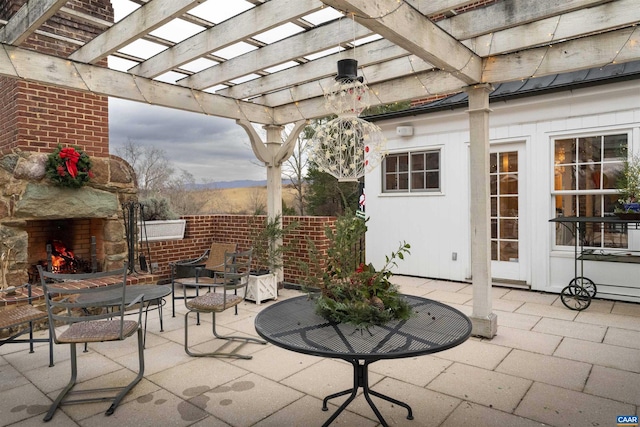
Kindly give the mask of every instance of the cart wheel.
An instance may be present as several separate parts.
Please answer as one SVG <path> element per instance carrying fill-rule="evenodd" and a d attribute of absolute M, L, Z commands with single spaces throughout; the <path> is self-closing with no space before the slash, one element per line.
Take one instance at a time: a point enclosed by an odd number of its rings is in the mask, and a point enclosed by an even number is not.
<path fill-rule="evenodd" d="M 595 297 L 597 290 L 595 283 L 589 278 L 580 276 L 581 277 L 576 277 L 570 281 L 569 285 L 576 285 L 580 286 L 586 290 L 589 294 L 591 298 Z"/>
<path fill-rule="evenodd" d="M 578 285 L 574 284 L 570 284 L 563 289 L 561 293 L 561 300 L 564 305 L 568 308 L 572 310 L 576 310 L 580 311 L 586 309 L 590 305 L 591 301 L 591 297 L 588 291 L 582 287 Z"/>

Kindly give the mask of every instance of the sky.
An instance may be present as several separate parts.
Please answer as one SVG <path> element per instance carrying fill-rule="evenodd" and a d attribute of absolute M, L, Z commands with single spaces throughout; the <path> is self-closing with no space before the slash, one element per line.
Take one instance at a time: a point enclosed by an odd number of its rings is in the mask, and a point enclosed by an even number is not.
<path fill-rule="evenodd" d="M 204 183 L 243 180 L 266 180 L 266 168 L 260 164 L 251 150 L 248 134 L 233 120 L 118 99 L 109 98 L 109 122 L 110 152 L 115 155 L 117 148 L 131 141 L 143 146 L 152 145 L 163 150 L 175 169 L 184 169 L 194 176 L 196 183 Z"/>
<path fill-rule="evenodd" d="M 163 150 L 175 169 L 184 169 L 193 175 L 197 183 L 243 180 L 266 180 L 266 170 L 256 158 L 250 146 L 249 135 L 233 120 L 178 110 L 114 98 L 109 98 L 109 120 L 110 152 L 115 155 L 117 148 L 131 141 L 143 146 L 152 145 Z M 208 2 L 191 11 L 195 13 L 200 13 L 209 17 L 216 23 L 247 9 L 251 5 L 243 0 L 223 0 L 225 1 Z M 152 33 L 177 42 L 192 35 L 202 28 L 192 28 L 189 23 L 173 22 L 171 26 L 162 27 Z M 116 22 L 138 7 L 127 0 L 112 0 Z M 134 55 L 146 58 L 158 53 L 154 46 L 142 43 L 129 48 Z M 109 67 L 121 71 L 125 71 L 136 63 L 109 57 Z M 171 73 L 167 73 L 163 80 L 171 81 Z M 203 68 L 210 65 L 204 63 Z"/>

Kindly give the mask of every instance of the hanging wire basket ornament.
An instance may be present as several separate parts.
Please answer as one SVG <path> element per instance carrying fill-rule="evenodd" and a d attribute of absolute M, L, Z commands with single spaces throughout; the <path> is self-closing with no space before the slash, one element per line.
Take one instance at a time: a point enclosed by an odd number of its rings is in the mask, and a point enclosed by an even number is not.
<path fill-rule="evenodd" d="M 356 181 L 367 172 L 375 168 L 382 158 L 385 145 L 385 140 L 379 127 L 354 115 L 350 116 L 341 115 L 319 127 L 314 136 L 312 145 L 311 156 L 319 171 L 329 173 L 340 181 Z"/>
<path fill-rule="evenodd" d="M 377 167 L 384 155 L 386 142 L 380 127 L 357 116 L 370 105 L 369 100 L 370 89 L 362 82 L 364 78 L 356 76 L 357 61 L 350 59 L 338 61 L 338 75 L 336 79 L 336 83 L 330 92 L 325 92 L 325 106 L 338 116 L 337 117 L 317 127 L 312 142 L 310 157 L 317 167 L 319 171 L 329 173 L 340 181 L 356 181 L 366 173 Z"/>

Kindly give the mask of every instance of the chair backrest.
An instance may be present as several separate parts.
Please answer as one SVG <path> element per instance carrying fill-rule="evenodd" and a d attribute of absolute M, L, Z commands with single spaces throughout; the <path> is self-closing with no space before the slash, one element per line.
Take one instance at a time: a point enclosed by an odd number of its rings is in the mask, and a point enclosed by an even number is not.
<path fill-rule="evenodd" d="M 233 289 L 246 288 L 250 274 L 253 249 L 248 249 L 250 250 L 237 252 L 226 252 L 224 255 L 224 270 L 222 274 L 218 273 L 218 277 L 224 276 L 224 285 L 226 289 Z"/>
<path fill-rule="evenodd" d="M 38 264 L 38 269 L 45 297 L 50 328 L 55 342 L 58 343 L 55 326 L 63 324 L 69 325 L 79 322 L 95 321 L 109 318 L 120 319 L 120 339 L 124 339 L 123 334 L 123 325 L 125 309 L 125 295 L 127 275 L 127 262 L 122 269 L 107 272 L 72 274 L 60 274 L 46 271 Z M 74 286 L 73 282 L 92 282 L 97 286 L 87 287 Z M 105 280 L 106 276 L 113 279 Z M 104 286 L 105 282 L 109 284 Z"/>
<path fill-rule="evenodd" d="M 205 264 L 205 269 L 213 271 L 222 272 L 225 270 L 225 253 L 232 253 L 236 252 L 237 247 L 237 243 L 221 243 L 213 242 L 209 251 L 209 255 Z"/>

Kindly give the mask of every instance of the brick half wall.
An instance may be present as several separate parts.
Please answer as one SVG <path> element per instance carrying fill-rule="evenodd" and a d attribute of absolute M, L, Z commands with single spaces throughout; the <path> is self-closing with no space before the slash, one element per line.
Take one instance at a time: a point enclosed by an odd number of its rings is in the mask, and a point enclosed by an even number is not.
<path fill-rule="evenodd" d="M 212 242 L 222 242 L 237 243 L 239 251 L 251 248 L 251 226 L 257 221 L 263 221 L 265 217 L 249 215 L 199 215 L 181 217 L 187 221 L 184 239 L 178 240 L 170 240 L 154 242 L 149 242 L 150 262 L 158 265 L 153 270 L 154 275 L 160 276 L 160 282 L 167 282 L 170 277 L 170 270 L 169 263 L 179 260 L 196 258 L 203 254 L 210 246 Z M 321 253 L 326 252 L 328 245 L 324 230 L 327 225 L 333 227 L 335 223 L 336 217 L 284 216 L 283 221 L 284 226 L 296 221 L 297 226 L 284 240 L 285 245 L 291 246 L 292 250 L 285 254 L 283 261 L 284 269 L 284 281 L 290 283 L 301 284 L 303 273 L 296 267 L 300 261 L 309 263 L 307 239 L 311 239 Z"/>

